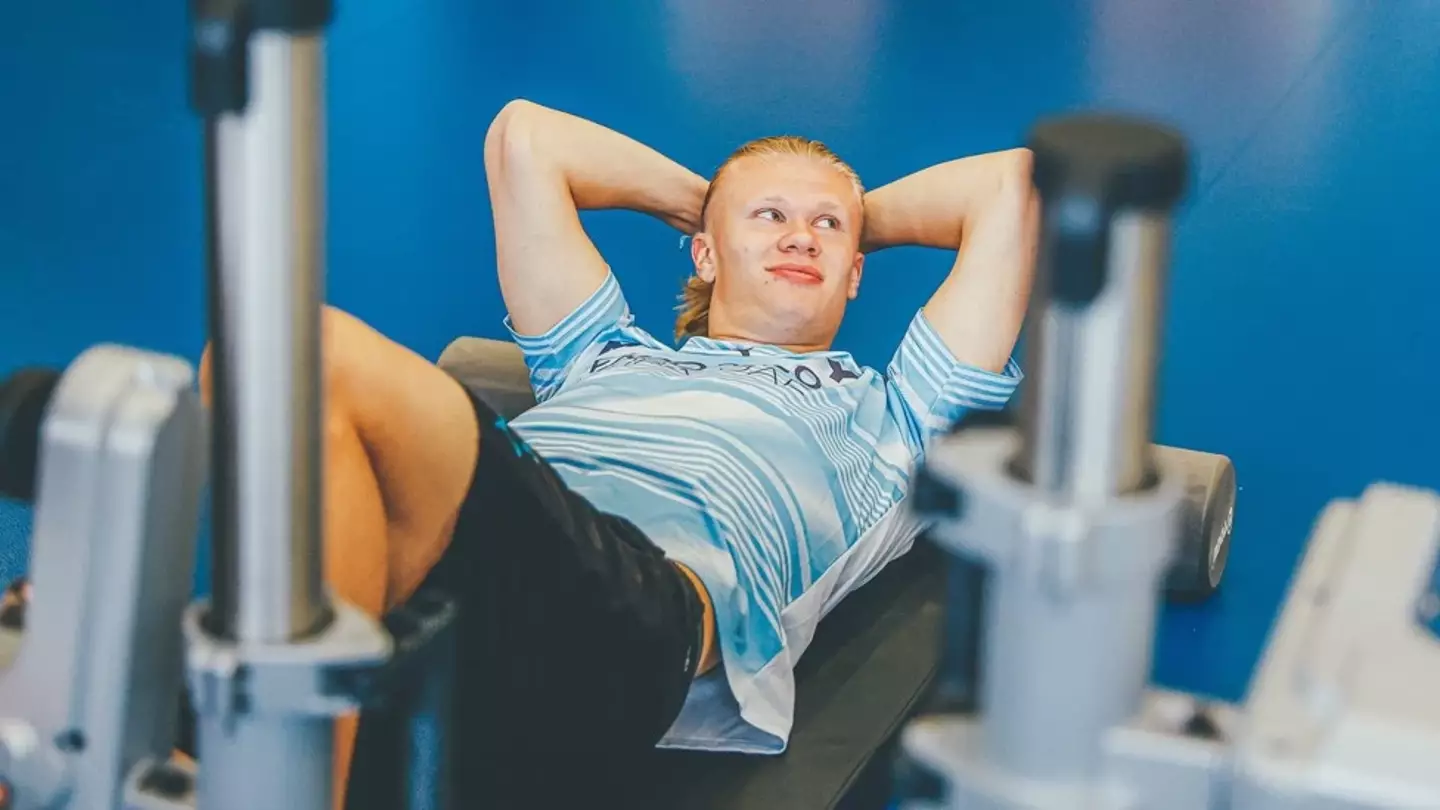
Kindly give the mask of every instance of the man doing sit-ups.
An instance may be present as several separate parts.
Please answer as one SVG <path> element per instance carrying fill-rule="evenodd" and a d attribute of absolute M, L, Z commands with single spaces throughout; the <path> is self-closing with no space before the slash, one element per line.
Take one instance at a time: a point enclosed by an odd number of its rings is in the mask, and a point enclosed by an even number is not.
<path fill-rule="evenodd" d="M 454 724 L 458 807 L 487 806 L 467 777 L 480 768 L 504 773 L 569 752 L 588 758 L 661 747 L 777 754 L 786 748 L 794 702 L 793 668 L 825 613 L 911 546 L 923 525 L 903 504 L 912 470 L 930 439 L 972 410 L 1004 407 L 1022 376 L 1011 358 L 1031 287 L 1036 222 L 1028 152 L 1015 149 L 945 162 L 865 194 L 855 172 L 819 143 L 796 137 L 765 138 L 742 147 L 708 181 L 643 145 L 593 122 L 518 100 L 495 118 L 484 145 L 507 327 L 524 353 L 538 405 L 507 423 L 444 371 L 338 310 L 324 313 L 326 579 L 340 596 L 378 615 L 429 583 L 460 599 L 459 658 Z M 650 214 L 689 235 L 695 274 L 684 290 L 675 346 L 636 327 L 619 283 L 580 225 L 579 210 L 628 209 Z M 899 244 L 958 250 L 953 270 L 913 320 L 884 372 L 861 366 L 832 344 L 848 304 L 860 291 L 865 254 Z M 339 728 L 337 775 L 345 782 L 357 726 L 348 720 Z M 568 779 L 560 759 L 545 779 Z"/>

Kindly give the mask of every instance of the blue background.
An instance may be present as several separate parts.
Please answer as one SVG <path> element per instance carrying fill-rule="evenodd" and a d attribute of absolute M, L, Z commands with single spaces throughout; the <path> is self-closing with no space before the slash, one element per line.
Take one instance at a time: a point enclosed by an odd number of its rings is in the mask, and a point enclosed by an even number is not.
<path fill-rule="evenodd" d="M 1355 495 L 1376 478 L 1440 487 L 1440 321 L 1433 317 L 1440 281 L 1434 190 L 1440 183 L 1440 3 L 1411 0 L 1099 0 L 958 3 L 951 0 L 664 0 L 592 3 L 367 0 L 340 4 L 329 45 L 329 300 L 432 359 L 458 334 L 503 337 L 481 147 L 487 124 L 506 100 L 520 95 L 592 118 L 636 137 L 706 174 L 740 141 L 767 133 L 799 132 L 829 141 L 874 186 L 942 159 L 1019 144 L 1038 115 L 1098 107 L 1148 113 L 1183 128 L 1195 146 L 1195 186 L 1179 216 L 1164 345 L 1158 441 L 1226 453 L 1236 461 L 1242 489 L 1228 585 L 1211 605 L 1166 611 L 1160 629 L 1155 678 L 1168 685 L 1239 699 L 1316 513 L 1328 499 Z M 64 1 L 0 5 L 0 374 L 26 364 L 65 364 L 92 343 L 114 340 L 198 359 L 204 333 L 200 132 L 187 103 L 184 4 Z M 635 214 L 607 213 L 586 218 L 645 326 L 666 335 L 688 260 L 673 231 Z M 884 363 L 914 311 L 948 270 L 950 256 L 911 248 L 875 256 L 840 340 L 865 363 Z M 0 507 L 0 575 L 13 576 L 25 568 L 29 513 L 9 504 Z"/>

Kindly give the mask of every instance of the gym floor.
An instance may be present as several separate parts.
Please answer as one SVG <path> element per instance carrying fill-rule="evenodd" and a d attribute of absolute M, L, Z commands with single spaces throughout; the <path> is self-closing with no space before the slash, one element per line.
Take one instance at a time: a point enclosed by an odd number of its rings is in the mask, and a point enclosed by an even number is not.
<path fill-rule="evenodd" d="M 487 122 L 508 98 L 523 96 L 593 118 L 649 143 L 704 174 L 745 138 L 787 130 L 829 141 L 874 187 L 932 162 L 1020 144 L 1037 116 L 1096 107 L 1143 113 L 1181 127 L 1195 148 L 1194 186 L 1177 218 L 1156 441 L 1230 455 L 1242 486 L 1227 585 L 1211 604 L 1164 613 L 1154 673 L 1158 683 L 1239 700 L 1318 510 L 1331 498 L 1355 496 L 1377 478 L 1440 488 L 1440 318 L 1440 240 L 1434 241 L 1440 171 L 1440 4 L 1429 0 L 1032 0 L 1003 3 L 762 0 L 611 0 L 607 3 L 341 0 L 329 44 L 329 300 L 432 359 L 458 334 L 503 337 L 481 146 Z M 0 375 L 27 364 L 65 364 L 94 342 L 117 341 L 198 359 L 204 336 L 200 128 L 188 107 L 183 4 L 76 3 L 7 3 L 0 14 Z M 665 335 L 688 262 L 673 232 L 633 214 L 609 213 L 586 218 L 644 326 Z M 840 339 L 864 363 L 883 365 L 912 313 L 944 275 L 951 257 L 919 249 L 877 255 Z M 7 504 L 0 511 L 0 576 L 24 570 L 29 513 Z"/>

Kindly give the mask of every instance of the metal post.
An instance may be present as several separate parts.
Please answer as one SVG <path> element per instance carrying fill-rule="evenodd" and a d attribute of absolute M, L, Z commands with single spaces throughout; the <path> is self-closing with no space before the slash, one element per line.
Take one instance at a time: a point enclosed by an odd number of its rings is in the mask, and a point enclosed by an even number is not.
<path fill-rule="evenodd" d="M 196 0 L 193 33 L 194 104 L 206 118 L 208 185 L 210 189 L 211 289 L 215 528 L 211 602 L 203 627 L 213 638 L 234 644 L 242 664 L 259 650 L 316 639 L 331 626 L 336 614 L 323 589 L 321 317 L 324 237 L 323 29 L 332 14 L 327 0 Z M 334 719 L 326 713 L 252 711 L 244 706 L 245 672 L 236 671 L 223 681 L 234 694 L 203 696 L 198 721 L 200 807 L 274 807 L 319 808 L 331 806 Z"/>
<path fill-rule="evenodd" d="M 322 589 L 320 312 L 323 299 L 323 43 L 320 31 L 329 9 L 302 21 L 271 4 L 206 3 L 196 25 L 197 51 L 241 64 L 240 70 L 213 68 L 196 83 L 201 108 L 211 119 L 208 129 L 215 208 L 212 257 L 213 377 L 217 417 L 214 461 L 218 525 L 213 584 L 216 594 L 211 626 L 220 636 L 248 641 L 276 641 L 313 635 L 330 619 Z"/>
<path fill-rule="evenodd" d="M 988 609 L 990 626 L 983 692 L 986 743 L 995 762 L 1018 774 L 1043 779 L 1079 779 L 1094 772 L 1099 735 L 1135 710 L 1147 677 L 1158 586 L 1148 565 L 1139 570 L 1139 560 L 1168 557 L 1167 536 L 1146 537 L 1104 526 L 1121 497 L 1147 490 L 1156 480 L 1151 447 L 1154 378 L 1171 211 L 1183 187 L 1187 169 L 1183 141 L 1160 127 L 1118 119 L 1071 118 L 1038 127 L 1033 137 L 1036 187 L 1041 196 L 1044 217 L 1032 322 L 1037 330 L 1031 353 L 1033 381 L 1023 404 L 1017 469 L 1033 489 L 1034 505 L 1021 518 L 1024 548 L 1053 561 L 1044 576 L 1027 576 L 1022 569 L 992 577 Z M 1101 547 L 1143 543 L 1146 550 L 1122 553 L 1112 563 Z M 1050 686 L 1062 671 L 1084 697 Z"/>
<path fill-rule="evenodd" d="M 1188 170 L 1184 140 L 1165 128 L 1117 117 L 1069 116 L 1037 126 L 1030 143 L 1044 219 L 1031 318 L 1030 368 L 1018 432 L 964 431 L 930 448 L 925 463 L 929 485 L 955 497 L 935 499 L 933 536 L 963 559 L 985 566 L 978 712 L 910 726 L 904 744 L 908 760 L 929 776 L 948 807 L 1118 810 L 1126 804 L 1109 790 L 1104 769 L 1104 736 L 1138 712 L 1150 669 L 1153 627 L 1164 574 L 1172 557 L 1181 492 L 1180 481 L 1155 469 L 1151 444 L 1154 378 L 1170 214 L 1186 182 Z M 962 620 L 973 614 L 973 601 L 951 606 Z"/>
<path fill-rule="evenodd" d="M 1155 374 L 1171 225 L 1169 211 L 1184 184 L 1183 144 L 1162 130 L 1096 119 L 1078 119 L 1039 128 L 1035 134 L 1035 180 L 1045 208 L 1037 290 L 1032 299 L 1029 321 L 1036 330 L 1026 358 L 1031 382 L 1022 396 L 1021 448 L 1012 468 L 1041 491 L 1074 503 L 1095 503 L 1143 488 L 1155 478 L 1152 450 Z"/>

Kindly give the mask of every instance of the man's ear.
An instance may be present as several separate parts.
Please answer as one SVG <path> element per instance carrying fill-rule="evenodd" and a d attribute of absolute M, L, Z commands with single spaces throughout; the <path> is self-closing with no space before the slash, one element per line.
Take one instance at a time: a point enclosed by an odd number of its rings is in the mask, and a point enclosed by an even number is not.
<path fill-rule="evenodd" d="M 853 300 L 857 299 L 861 280 L 863 273 L 863 268 L 865 261 L 865 255 L 862 253 L 857 253 L 855 257 L 852 269 L 850 276 L 848 294 L 849 299 Z"/>
<path fill-rule="evenodd" d="M 691 238 L 691 254 L 696 273 L 702 280 L 708 283 L 714 283 L 716 276 L 716 267 L 713 246 L 707 232 L 698 232 Z"/>

